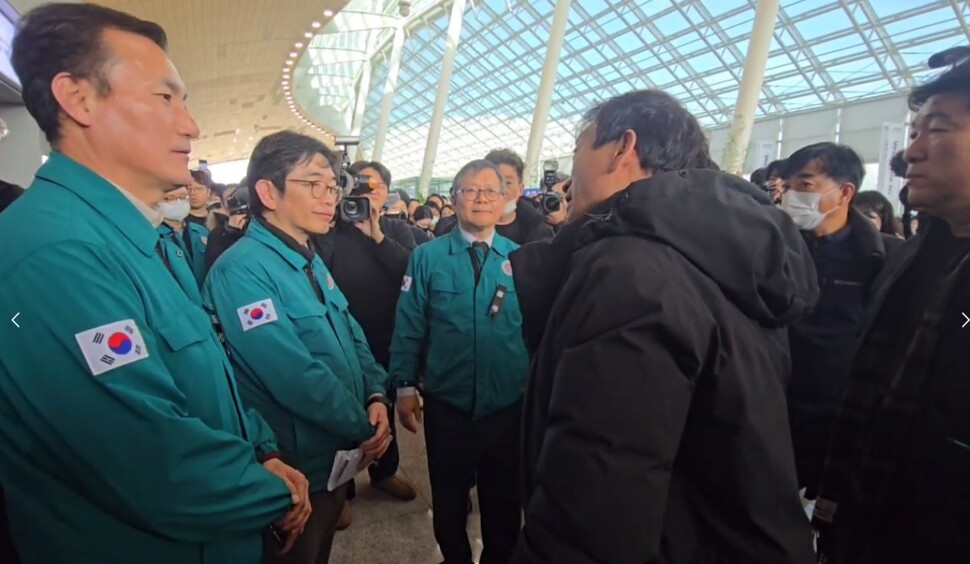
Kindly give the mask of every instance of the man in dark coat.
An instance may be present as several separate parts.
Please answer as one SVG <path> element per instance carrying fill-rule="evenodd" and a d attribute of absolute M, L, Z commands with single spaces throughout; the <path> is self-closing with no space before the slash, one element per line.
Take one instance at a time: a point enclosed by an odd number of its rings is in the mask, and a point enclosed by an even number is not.
<path fill-rule="evenodd" d="M 814 561 L 810 526 L 799 501 L 785 401 L 785 382 L 790 368 L 785 324 L 812 309 L 818 293 L 812 261 L 794 225 L 755 185 L 713 169 L 705 136 L 696 119 L 664 92 L 647 90 L 616 97 L 589 111 L 576 144 L 569 222 L 551 242 L 530 244 L 511 256 L 526 340 L 534 354 L 523 407 L 525 523 L 513 564 L 684 563 L 807 564 Z"/>
<path fill-rule="evenodd" d="M 845 387 L 821 482 L 815 515 L 820 534 L 818 547 L 826 562 L 854 564 L 970 562 L 970 408 L 970 384 L 966 363 L 970 342 L 970 136 L 970 65 L 966 61 L 911 92 L 910 107 L 916 114 L 910 128 L 910 143 L 906 150 L 908 203 L 920 212 L 920 230 L 887 265 L 873 289 L 873 303 L 861 345 Z"/>
<path fill-rule="evenodd" d="M 792 324 L 789 331 L 792 365 L 792 375 L 788 391 L 789 413 L 799 486 L 805 488 L 806 499 L 815 499 L 819 480 L 843 386 L 856 353 L 873 283 L 886 261 L 889 246 L 904 241 L 877 231 L 872 222 L 852 206 L 865 175 L 862 159 L 851 147 L 824 141 L 803 147 L 788 157 L 784 175 L 786 188 L 779 208 L 788 213 L 799 229 L 815 264 L 820 292 L 819 300 L 813 312 Z"/>

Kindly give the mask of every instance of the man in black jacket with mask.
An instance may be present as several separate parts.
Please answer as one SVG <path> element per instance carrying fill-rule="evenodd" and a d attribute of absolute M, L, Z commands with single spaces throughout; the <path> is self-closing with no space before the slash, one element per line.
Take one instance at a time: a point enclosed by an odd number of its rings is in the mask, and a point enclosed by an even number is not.
<path fill-rule="evenodd" d="M 635 91 L 607 101 L 587 113 L 576 146 L 568 223 L 551 242 L 528 245 L 511 256 L 527 344 L 534 354 L 523 407 L 525 527 L 512 563 L 741 562 L 748 564 L 807 564 L 814 561 L 810 526 L 799 502 L 785 400 L 785 382 L 790 368 L 785 324 L 810 310 L 818 296 L 814 267 L 794 225 L 756 186 L 714 168 L 704 133 L 696 120 L 665 92 Z"/>
<path fill-rule="evenodd" d="M 393 334 L 397 300 L 411 252 L 417 246 L 407 222 L 382 217 L 382 211 L 388 199 L 391 172 L 381 163 L 360 161 L 350 166 L 347 171 L 354 177 L 368 177 L 371 189 L 363 194 L 370 199 L 371 220 L 359 223 L 346 223 L 338 218 L 334 227 L 328 234 L 312 237 L 315 247 L 348 301 L 350 312 L 361 326 L 375 360 L 386 370 L 388 366 L 390 345 Z M 415 498 L 416 493 L 412 486 L 396 475 L 399 464 L 399 452 L 396 439 L 375 466 L 369 467 L 372 484 L 376 488 L 397 499 L 407 501 Z M 346 503 L 337 528 L 343 528 L 350 523 L 350 507 Z M 354 486 L 352 482 L 348 494 L 348 500 L 354 498 Z M 393 413 L 390 417 L 392 433 L 396 434 Z M 397 399 L 392 395 L 388 395 L 392 402 Z"/>
<path fill-rule="evenodd" d="M 878 232 L 870 220 L 851 206 L 866 173 L 861 158 L 851 147 L 824 141 L 801 148 L 789 157 L 783 174 L 786 188 L 780 206 L 798 227 L 815 263 L 820 291 L 819 301 L 812 313 L 792 324 L 789 331 L 792 365 L 792 375 L 788 391 L 789 412 L 799 485 L 805 488 L 806 499 L 815 499 L 819 480 L 843 386 L 856 353 L 873 283 L 885 263 L 889 249 L 895 249 L 902 240 Z"/>

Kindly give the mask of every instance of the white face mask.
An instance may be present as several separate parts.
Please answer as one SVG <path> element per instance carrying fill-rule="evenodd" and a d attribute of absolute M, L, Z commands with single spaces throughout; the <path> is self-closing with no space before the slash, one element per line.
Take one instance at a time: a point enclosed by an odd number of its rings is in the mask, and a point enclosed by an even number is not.
<path fill-rule="evenodd" d="M 820 202 L 825 193 L 798 192 L 793 190 L 789 190 L 783 194 L 780 208 L 788 214 L 799 229 L 805 231 L 813 230 L 821 224 L 827 216 L 838 208 L 834 208 L 824 213 L 819 211 Z"/>
<path fill-rule="evenodd" d="M 188 200 L 178 200 L 173 202 L 162 201 L 158 203 L 157 210 L 161 212 L 164 218 L 173 221 L 181 221 L 185 219 L 189 213 L 190 209 L 190 204 Z"/>
<path fill-rule="evenodd" d="M 503 215 L 506 216 L 511 214 L 516 211 L 517 205 L 517 201 L 515 200 L 507 202 L 503 210 Z"/>

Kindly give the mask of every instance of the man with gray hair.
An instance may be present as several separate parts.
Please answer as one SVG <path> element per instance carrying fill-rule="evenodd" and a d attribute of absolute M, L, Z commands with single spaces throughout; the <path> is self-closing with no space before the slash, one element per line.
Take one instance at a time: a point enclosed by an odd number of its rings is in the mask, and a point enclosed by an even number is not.
<path fill-rule="evenodd" d="M 397 390 L 397 408 L 401 423 L 414 433 L 423 419 L 416 388 L 419 366 L 424 370 L 425 433 L 433 501 L 433 530 L 446 564 L 469 564 L 473 559 L 466 531 L 467 503 L 470 488 L 477 480 L 483 535 L 482 564 L 508 563 L 520 530 L 520 505 L 518 493 L 519 429 L 520 408 L 528 359 L 521 331 L 521 317 L 508 255 L 519 246 L 495 232 L 505 205 L 505 184 L 496 165 L 483 159 L 467 163 L 456 176 L 451 191 L 458 222 L 453 232 L 417 248 L 411 256 L 398 303 L 395 330 L 391 347 L 390 375 Z"/>

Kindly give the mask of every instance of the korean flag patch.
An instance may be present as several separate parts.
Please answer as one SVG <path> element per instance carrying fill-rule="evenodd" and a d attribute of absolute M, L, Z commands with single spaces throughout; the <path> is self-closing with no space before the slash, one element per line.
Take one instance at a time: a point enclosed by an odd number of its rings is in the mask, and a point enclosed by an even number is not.
<path fill-rule="evenodd" d="M 237 309 L 237 313 L 244 332 L 269 323 L 277 321 L 277 315 L 275 308 L 271 299 L 266 299 Z"/>
<path fill-rule="evenodd" d="M 97 376 L 109 371 L 143 359 L 149 356 L 145 343 L 136 324 L 133 320 L 129 319 L 108 324 L 75 334 L 75 338 L 79 345 L 85 360 L 92 375 Z"/>
<path fill-rule="evenodd" d="M 409 292 L 411 288 L 413 280 L 411 276 L 404 276 L 402 285 L 401 290 L 404 292 Z"/>

